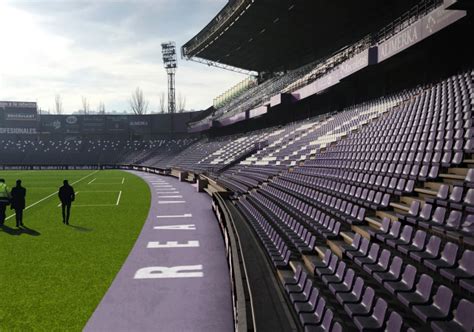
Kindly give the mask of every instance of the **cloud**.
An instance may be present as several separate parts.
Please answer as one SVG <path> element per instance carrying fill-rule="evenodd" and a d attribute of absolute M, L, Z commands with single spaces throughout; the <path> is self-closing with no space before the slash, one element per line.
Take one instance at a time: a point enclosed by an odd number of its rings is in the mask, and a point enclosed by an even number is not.
<path fill-rule="evenodd" d="M 61 94 L 65 109 L 71 113 L 80 108 L 82 96 L 86 96 L 93 107 L 104 101 L 108 110 L 127 110 L 130 96 L 135 87 L 140 86 L 149 100 L 151 109 L 158 109 L 158 95 L 167 89 L 166 74 L 161 61 L 161 42 L 175 40 L 178 46 L 183 44 L 207 24 L 227 1 L 220 0 L 173 1 L 169 0 L 137 1 L 87 1 L 83 0 L 49 1 L 19 1 L 0 3 L 0 40 L 2 44 L 0 55 L 0 100 L 13 100 L 38 101 L 40 108 L 53 109 L 55 94 Z M 187 108 L 202 109 L 212 105 L 212 99 L 246 77 L 239 74 L 205 66 L 201 64 L 180 60 L 176 79 L 178 92 L 186 96 Z"/>

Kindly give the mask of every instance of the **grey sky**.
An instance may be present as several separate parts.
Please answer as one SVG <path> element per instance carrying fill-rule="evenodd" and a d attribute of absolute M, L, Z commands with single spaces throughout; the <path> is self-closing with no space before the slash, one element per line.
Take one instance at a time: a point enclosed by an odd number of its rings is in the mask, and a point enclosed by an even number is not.
<path fill-rule="evenodd" d="M 179 47 L 204 27 L 225 4 L 226 0 L 100 0 L 93 1 L 79 0 L 52 0 L 48 1 L 32 0 L 0 0 L 0 100 L 37 101 L 42 109 L 54 109 L 54 95 L 61 94 L 66 112 L 73 112 L 80 109 L 82 96 L 87 97 L 93 109 L 102 101 L 108 110 L 129 110 L 128 101 L 133 90 L 139 85 L 150 102 L 150 110 L 155 111 L 158 107 L 158 94 L 166 91 L 166 76 L 161 59 L 161 42 L 173 40 Z M 242 75 L 179 59 L 177 78 L 177 91 L 186 97 L 188 109 L 202 109 L 212 105 L 212 99 L 246 77 Z"/>

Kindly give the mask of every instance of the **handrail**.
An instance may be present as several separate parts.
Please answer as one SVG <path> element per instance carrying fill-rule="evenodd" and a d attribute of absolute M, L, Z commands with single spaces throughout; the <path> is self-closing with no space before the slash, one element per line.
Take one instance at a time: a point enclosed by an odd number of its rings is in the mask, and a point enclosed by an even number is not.
<path fill-rule="evenodd" d="M 242 251 L 239 235 L 235 228 L 233 218 L 231 213 L 227 207 L 224 198 L 220 192 L 215 192 L 212 197 L 213 201 L 213 207 L 220 224 L 221 228 L 226 244 L 226 253 L 228 257 L 229 270 L 231 275 L 235 329 L 238 331 L 256 331 L 256 326 L 251 291 L 247 275 L 244 257 L 241 253 Z"/>

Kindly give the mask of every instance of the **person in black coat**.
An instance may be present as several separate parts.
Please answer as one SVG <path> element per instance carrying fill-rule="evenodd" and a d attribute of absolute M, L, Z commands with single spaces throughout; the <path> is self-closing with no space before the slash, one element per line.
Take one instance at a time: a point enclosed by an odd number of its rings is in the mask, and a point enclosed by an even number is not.
<path fill-rule="evenodd" d="M 22 181 L 21 180 L 17 180 L 16 182 L 16 186 L 11 190 L 11 210 L 15 210 L 16 218 L 16 227 L 24 226 L 23 221 L 23 210 L 25 209 L 26 201 L 25 199 L 26 195 L 26 190 L 25 188 L 21 186 Z"/>
<path fill-rule="evenodd" d="M 75 193 L 73 187 L 69 185 L 68 180 L 64 180 L 63 185 L 63 186 L 59 188 L 59 190 L 58 195 L 62 205 L 62 211 L 63 223 L 69 226 L 69 222 L 71 205 L 75 198 Z"/>

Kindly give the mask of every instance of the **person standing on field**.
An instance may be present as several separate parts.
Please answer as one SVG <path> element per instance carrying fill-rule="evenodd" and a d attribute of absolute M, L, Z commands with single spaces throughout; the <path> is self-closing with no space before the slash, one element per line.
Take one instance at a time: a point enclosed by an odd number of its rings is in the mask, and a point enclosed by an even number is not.
<path fill-rule="evenodd" d="M 17 180 L 16 182 L 16 186 L 11 190 L 11 210 L 15 210 L 16 222 L 16 227 L 24 226 L 23 221 L 23 210 L 25 209 L 26 201 L 25 199 L 26 195 L 26 190 L 25 188 L 21 186 L 22 181 L 21 180 Z"/>
<path fill-rule="evenodd" d="M 0 227 L 4 224 L 6 216 L 6 208 L 10 203 L 10 199 L 11 197 L 8 188 L 5 183 L 5 179 L 0 179 Z"/>
<path fill-rule="evenodd" d="M 73 187 L 69 185 L 68 180 L 64 180 L 63 182 L 63 186 L 59 188 L 59 190 L 58 195 L 61 202 L 62 210 L 63 223 L 67 225 L 69 225 L 69 221 L 70 215 L 71 205 L 75 198 L 75 193 Z"/>

